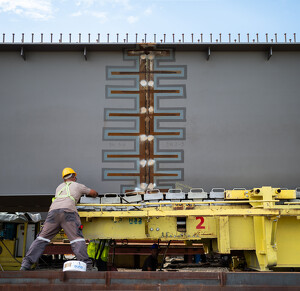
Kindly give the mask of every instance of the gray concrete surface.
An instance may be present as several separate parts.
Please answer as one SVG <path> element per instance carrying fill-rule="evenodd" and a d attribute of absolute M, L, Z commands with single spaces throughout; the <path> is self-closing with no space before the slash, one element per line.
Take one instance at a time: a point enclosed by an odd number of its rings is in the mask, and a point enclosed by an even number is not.
<path fill-rule="evenodd" d="M 267 62 L 266 51 L 213 51 L 208 62 L 204 53 L 195 51 L 179 51 L 175 53 L 175 61 L 166 64 L 187 66 L 186 80 L 161 80 L 161 85 L 180 84 L 186 85 L 186 99 L 161 99 L 161 106 L 170 107 L 182 107 L 186 109 L 186 121 L 176 123 L 162 122 L 161 126 L 186 128 L 186 134 L 183 140 L 160 141 L 160 147 L 169 150 L 183 150 L 184 158 L 182 163 L 161 164 L 162 168 L 184 168 L 183 183 L 192 187 L 201 187 L 208 192 L 214 187 L 222 187 L 228 189 L 239 187 L 247 188 L 265 186 L 296 188 L 300 183 L 299 153 L 300 133 L 299 107 L 300 109 L 299 85 L 300 51 L 274 51 L 271 59 Z M 61 170 L 65 167 L 73 167 L 78 173 L 78 180 L 101 193 L 120 191 L 120 186 L 124 181 L 102 181 L 102 169 L 117 166 L 113 163 L 102 163 L 102 151 L 109 149 L 129 149 L 134 146 L 128 141 L 103 141 L 103 129 L 111 124 L 104 120 L 104 110 L 108 108 L 127 108 L 133 106 L 133 102 L 122 100 L 110 100 L 105 98 L 105 85 L 129 85 L 131 81 L 106 81 L 106 66 L 129 66 L 130 62 L 124 61 L 122 51 L 90 52 L 87 62 L 79 52 L 65 52 L 59 51 L 36 51 L 27 54 L 25 62 L 17 52 L 0 51 L 0 96 L 1 100 L 0 113 L 0 194 L 25 194 L 54 193 L 56 187 L 61 181 Z M 132 163 L 117 164 L 118 168 L 132 167 Z M 112 124 L 120 127 L 129 125 L 121 122 Z"/>

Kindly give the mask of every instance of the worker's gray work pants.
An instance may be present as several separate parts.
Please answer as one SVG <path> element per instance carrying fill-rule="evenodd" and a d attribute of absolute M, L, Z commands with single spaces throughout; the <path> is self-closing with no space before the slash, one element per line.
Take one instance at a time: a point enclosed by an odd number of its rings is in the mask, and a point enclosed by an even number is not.
<path fill-rule="evenodd" d="M 82 234 L 80 218 L 77 212 L 69 212 L 64 209 L 56 209 L 48 213 L 46 220 L 42 229 L 38 236 L 35 240 L 31 245 L 22 262 L 22 267 L 26 268 L 30 268 L 33 263 L 37 262 L 40 257 L 43 253 L 46 246 L 57 233 L 62 229 L 63 229 L 67 236 L 70 241 L 72 250 L 78 260 L 85 262 L 88 270 L 92 268 L 92 261 L 88 257 L 86 244 Z"/>

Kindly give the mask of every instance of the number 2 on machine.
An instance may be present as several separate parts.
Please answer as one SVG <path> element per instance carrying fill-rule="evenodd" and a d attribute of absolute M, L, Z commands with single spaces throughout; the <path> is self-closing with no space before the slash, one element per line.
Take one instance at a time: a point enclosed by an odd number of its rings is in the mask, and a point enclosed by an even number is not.
<path fill-rule="evenodd" d="M 203 226 L 204 220 L 204 218 L 202 217 L 196 217 L 196 220 L 200 220 L 200 222 L 196 227 L 196 229 L 205 229 L 205 226 Z"/>

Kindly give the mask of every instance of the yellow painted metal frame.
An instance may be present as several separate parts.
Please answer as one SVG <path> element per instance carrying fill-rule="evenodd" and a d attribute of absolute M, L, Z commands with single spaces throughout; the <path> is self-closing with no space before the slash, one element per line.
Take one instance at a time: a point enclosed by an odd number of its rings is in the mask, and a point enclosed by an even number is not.
<path fill-rule="evenodd" d="M 251 190 L 241 189 L 226 190 L 225 193 L 225 199 L 228 200 L 249 199 L 250 196 L 256 195 L 260 193 L 260 188 L 256 188 Z M 263 187 L 264 189 L 269 188 L 272 193 L 272 197 L 273 196 L 277 199 L 283 200 L 288 199 L 296 199 L 296 190 L 292 190 L 276 188 L 267 187 Z"/>
<path fill-rule="evenodd" d="M 17 258 L 13 255 L 15 255 L 16 239 L 12 240 L 4 239 L 0 241 L 0 245 L 2 249 L 2 251 L 0 255 L 0 264 L 4 270 L 5 271 L 19 270 L 21 265 L 22 257 L 21 258 Z"/>
<path fill-rule="evenodd" d="M 131 211 L 106 211 L 102 210 L 109 204 L 93 204 L 99 207 L 99 211 L 85 212 L 79 212 L 83 224 L 85 238 L 90 239 L 100 238 L 154 240 L 159 239 L 163 241 L 175 240 L 207 242 L 213 240 L 213 250 L 223 254 L 230 254 L 231 251 L 238 250 L 244 251 L 248 267 L 262 271 L 266 271 L 274 267 L 300 267 L 300 219 L 300 205 L 294 204 L 276 205 L 280 199 L 293 199 L 297 196 L 295 190 L 281 190 L 277 188 L 263 187 L 250 190 L 231 190 L 229 197 L 245 200 L 234 200 L 207 202 L 190 202 L 174 203 L 170 202 L 152 203 L 146 203 L 147 208 Z M 176 221 L 180 216 L 185 218 L 184 228 Z M 128 206 L 139 206 L 139 204 L 128 204 Z M 124 207 L 124 204 L 110 204 Z"/>
<path fill-rule="evenodd" d="M 24 222 L 24 240 L 22 246 L 22 257 L 17 257 L 15 256 L 16 250 L 16 239 L 11 240 L 5 239 L 1 240 L 0 245 L 2 249 L 2 253 L 0 253 L 0 263 L 2 267 L 5 271 L 19 270 L 21 265 L 22 260 L 26 253 L 26 240 L 28 229 L 28 222 Z"/>

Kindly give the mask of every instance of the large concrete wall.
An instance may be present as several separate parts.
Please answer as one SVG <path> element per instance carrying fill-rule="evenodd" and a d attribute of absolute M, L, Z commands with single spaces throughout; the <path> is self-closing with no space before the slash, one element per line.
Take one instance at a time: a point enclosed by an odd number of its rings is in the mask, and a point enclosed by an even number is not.
<path fill-rule="evenodd" d="M 181 163 L 165 163 L 160 167 L 170 169 L 174 168 L 183 169 L 180 183 L 209 190 L 213 187 L 231 188 L 236 187 L 250 187 L 266 185 L 294 188 L 300 185 L 300 157 L 299 153 L 300 133 L 300 110 L 299 83 L 300 53 L 290 51 L 274 53 L 271 59 L 267 62 L 266 53 L 259 51 L 225 51 L 213 52 L 208 62 L 203 52 L 177 51 L 175 55 L 175 60 L 163 65 L 186 66 L 186 78 L 178 79 L 160 80 L 160 85 L 184 85 L 186 90 L 186 99 L 160 99 L 161 106 L 185 108 L 186 120 L 177 123 L 165 122 L 160 125 L 185 129 L 184 139 L 161 141 L 160 147 L 169 150 L 183 150 L 184 155 Z M 122 51 L 89 52 L 87 62 L 79 52 L 42 52 L 37 51 L 28 53 L 26 62 L 15 52 L 0 52 L 0 194 L 30 194 L 53 193 L 61 179 L 60 175 L 63 168 L 69 166 L 77 170 L 79 175 L 78 181 L 101 192 L 119 192 L 124 181 L 103 181 L 103 168 L 120 168 L 133 167 L 132 163 L 103 163 L 103 151 L 131 149 L 133 145 L 128 141 L 104 141 L 103 130 L 108 127 L 125 127 L 132 123 L 105 121 L 104 113 L 106 108 L 129 108 L 134 106 L 133 100 L 114 100 L 106 98 L 105 86 L 112 85 L 123 86 L 134 85 L 132 80 L 107 80 L 107 68 L 113 66 L 133 66 L 133 61 L 124 60 Z"/>

